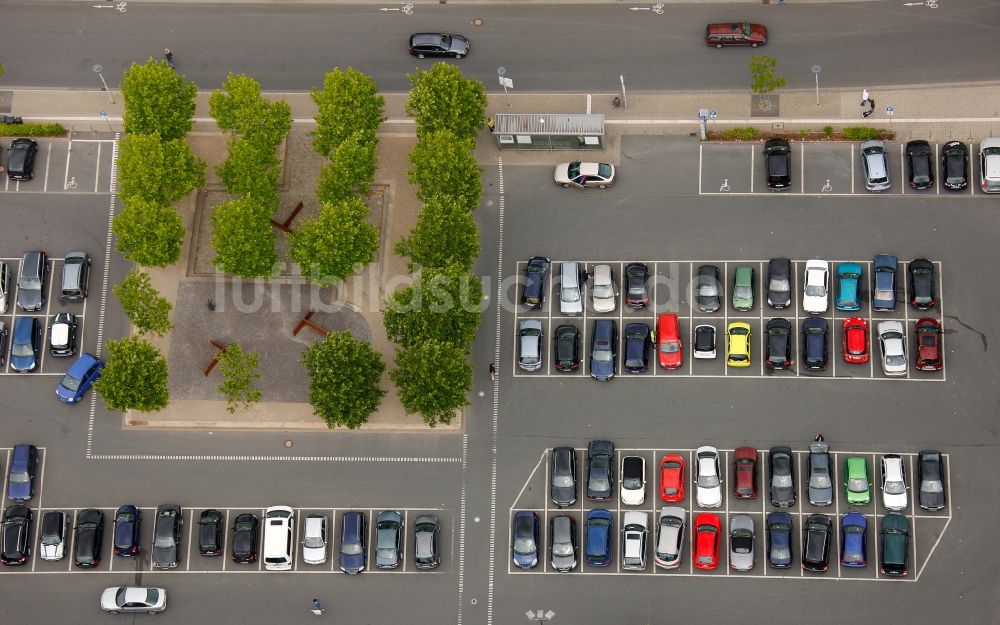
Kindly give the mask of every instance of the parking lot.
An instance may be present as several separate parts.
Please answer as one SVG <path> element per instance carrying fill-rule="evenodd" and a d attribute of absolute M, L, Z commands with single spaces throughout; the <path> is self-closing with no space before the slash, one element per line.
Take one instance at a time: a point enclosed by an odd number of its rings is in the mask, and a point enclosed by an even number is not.
<path fill-rule="evenodd" d="M 4 174 L 0 191 L 8 193 L 110 193 L 112 166 L 116 145 L 111 133 L 96 133 L 91 137 L 89 132 L 87 138 L 37 138 L 38 150 L 35 160 L 33 181 L 12 181 Z M 0 143 L 5 155 L 11 139 L 5 137 Z"/>
<path fill-rule="evenodd" d="M 791 508 L 776 509 L 768 500 L 767 449 L 758 449 L 757 497 L 753 499 L 735 498 L 732 494 L 732 449 L 719 449 L 723 483 L 723 506 L 710 509 L 699 508 L 695 502 L 695 488 L 690 470 L 694 465 L 694 449 L 616 449 L 616 475 L 620 477 L 621 458 L 630 454 L 645 459 L 645 501 L 640 506 L 624 506 L 619 498 L 617 477 L 611 502 L 590 502 L 579 491 L 576 505 L 560 509 L 550 502 L 548 494 L 550 451 L 544 450 L 510 509 L 507 528 L 515 511 L 530 510 L 538 514 L 542 523 L 540 562 L 536 569 L 525 570 L 512 566 L 508 539 L 507 573 L 515 575 L 555 573 L 548 561 L 550 522 L 555 515 L 568 514 L 576 520 L 581 558 L 573 573 L 592 575 L 639 575 L 765 577 L 816 577 L 821 579 L 917 581 L 951 522 L 951 505 L 939 512 L 928 512 L 917 507 L 913 476 L 917 476 L 914 453 L 902 453 L 909 487 L 908 508 L 902 512 L 910 519 L 910 575 L 904 578 L 888 578 L 878 571 L 878 522 L 887 512 L 881 501 L 879 455 L 900 452 L 888 449 L 875 452 L 831 451 L 832 479 L 835 493 L 834 506 L 812 506 L 806 497 L 808 478 L 806 467 L 808 450 L 795 450 L 796 504 Z M 688 510 L 681 566 L 673 570 L 661 569 L 652 562 L 658 514 L 662 506 L 680 506 Z M 798 566 L 802 552 L 802 522 L 811 514 L 831 514 L 835 524 L 830 552 L 830 569 L 823 575 L 808 574 Z M 583 522 L 588 511 L 600 508 L 610 510 L 615 518 L 612 531 L 613 563 L 607 569 L 583 564 L 585 538 Z M 647 564 L 643 571 L 621 569 L 620 544 L 623 513 L 632 510 L 646 512 L 648 521 Z M 861 512 L 868 520 L 868 565 L 862 569 L 840 566 L 839 519 L 845 512 Z M 790 569 L 775 569 L 767 565 L 764 520 L 767 513 L 781 510 L 793 516 L 793 561 Z M 694 519 L 701 511 L 718 515 L 722 523 L 718 569 L 707 571 L 694 569 L 692 553 Z M 750 572 L 735 572 L 729 565 L 728 523 L 733 514 L 749 515 L 754 521 L 756 565 Z M 873 487 L 872 503 L 866 506 L 847 506 L 841 470 L 848 455 L 867 458 Z M 685 477 L 688 481 L 684 501 L 677 503 L 664 503 L 659 496 L 659 461 L 666 454 L 679 454 L 686 459 Z M 580 490 L 585 488 L 586 448 L 577 448 L 577 461 Z M 950 485 L 949 475 L 950 459 L 945 455 L 945 487 Z"/>

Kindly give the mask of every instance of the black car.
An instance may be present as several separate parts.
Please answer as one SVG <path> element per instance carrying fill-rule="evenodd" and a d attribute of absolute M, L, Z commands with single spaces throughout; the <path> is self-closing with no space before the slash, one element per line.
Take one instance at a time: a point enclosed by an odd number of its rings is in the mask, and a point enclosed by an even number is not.
<path fill-rule="evenodd" d="M 942 150 L 942 170 L 944 177 L 943 186 L 950 190 L 961 190 L 967 188 L 969 173 L 969 149 L 963 142 L 953 141 L 945 144 Z"/>
<path fill-rule="evenodd" d="M 550 496 L 552 501 L 556 506 L 563 507 L 575 504 L 577 497 L 577 474 L 575 450 L 571 447 L 557 447 L 552 450 Z"/>
<path fill-rule="evenodd" d="M 218 556 L 222 554 L 224 546 L 222 534 L 223 530 L 223 515 L 221 511 L 214 509 L 209 509 L 202 512 L 199 519 L 199 524 L 198 543 L 199 553 L 204 556 Z"/>
<path fill-rule="evenodd" d="M 614 491 L 614 443 L 606 440 L 595 440 L 588 443 L 588 457 L 587 498 L 593 501 L 603 501 L 611 499 Z"/>
<path fill-rule="evenodd" d="M 33 169 L 38 146 L 34 140 L 26 138 L 20 138 L 12 141 L 9 151 L 7 168 L 8 176 L 11 180 L 31 180 L 33 177 Z"/>
<path fill-rule="evenodd" d="M 113 549 L 116 556 L 123 557 L 136 557 L 140 552 L 141 518 L 141 512 L 135 505 L 123 505 L 117 509 L 114 520 L 113 541 Z"/>
<path fill-rule="evenodd" d="M 908 266 L 911 304 L 916 310 L 927 310 L 935 306 L 936 302 L 935 295 L 935 283 L 934 266 L 932 262 L 923 258 L 918 258 L 910 262 Z"/>
<path fill-rule="evenodd" d="M 580 365 L 580 331 L 575 327 L 571 325 L 561 325 L 556 328 L 554 335 L 554 340 L 555 370 L 563 372 L 569 372 L 578 370 Z"/>
<path fill-rule="evenodd" d="M 942 454 L 935 450 L 924 450 L 919 453 L 917 468 L 918 472 L 919 496 L 919 505 L 922 509 L 932 511 L 942 510 L 946 505 L 946 495 L 945 490 Z"/>
<path fill-rule="evenodd" d="M 721 306 L 721 302 L 720 275 L 718 267 L 714 265 L 701 265 L 697 270 L 695 286 L 695 297 L 698 308 L 703 312 L 716 312 Z"/>
<path fill-rule="evenodd" d="M 767 278 L 766 297 L 769 306 L 776 309 L 782 309 L 788 307 L 791 303 L 791 261 L 786 258 L 774 258 L 769 261 Z"/>
<path fill-rule="evenodd" d="M 795 483 L 794 457 L 790 448 L 786 446 L 776 446 L 771 448 L 768 457 L 770 480 L 770 497 L 772 505 L 781 508 L 792 507 L 795 503 L 796 492 Z"/>
<path fill-rule="evenodd" d="M 255 515 L 250 513 L 244 513 L 236 516 L 233 527 L 233 549 L 232 558 L 235 563 L 250 563 L 256 561 L 258 540 L 259 522 Z"/>
<path fill-rule="evenodd" d="M 766 339 L 767 343 L 765 347 L 766 355 L 765 363 L 768 368 L 774 370 L 786 369 L 793 364 L 792 354 L 793 336 L 792 324 L 787 319 L 781 318 L 768 319 L 766 326 Z"/>
<path fill-rule="evenodd" d="M 179 505 L 165 504 L 158 507 L 154 524 L 154 532 L 152 554 L 152 563 L 154 568 L 166 569 L 177 568 L 179 561 L 179 548 L 181 541 L 183 522 L 182 511 Z"/>
<path fill-rule="evenodd" d="M 804 320 L 802 325 L 803 343 L 803 364 L 806 370 L 826 370 L 828 362 L 828 323 L 826 319 L 814 316 Z"/>
<path fill-rule="evenodd" d="M 695 358 L 714 358 L 716 354 L 716 331 L 714 326 L 706 324 L 696 326 L 694 334 L 694 344 L 693 353 Z"/>
<path fill-rule="evenodd" d="M 815 572 L 825 572 L 828 568 L 829 551 L 832 540 L 833 524 L 828 515 L 814 514 L 807 517 L 803 531 L 803 545 L 802 566 L 804 570 Z"/>
<path fill-rule="evenodd" d="M 26 251 L 22 257 L 20 272 L 17 284 L 16 305 L 18 309 L 28 312 L 40 311 L 45 305 L 47 300 L 47 281 L 50 269 L 47 255 L 43 250 Z"/>
<path fill-rule="evenodd" d="M 616 321 L 612 319 L 598 319 L 594 321 L 590 354 L 590 363 L 591 377 L 599 381 L 609 381 L 616 375 L 617 361 L 617 350 L 618 338 Z"/>
<path fill-rule="evenodd" d="M 793 519 L 792 515 L 786 512 L 769 512 L 766 517 L 766 537 L 768 562 L 772 568 L 781 569 L 790 568 L 792 560 L 792 554 L 793 544 L 792 537 Z"/>
<path fill-rule="evenodd" d="M 2 539 L 2 552 L 0 552 L 0 561 L 6 565 L 20 565 L 26 563 L 31 554 L 31 534 L 32 510 L 26 505 L 18 504 L 7 507 L 3 516 Z"/>
<path fill-rule="evenodd" d="M 539 309 L 543 306 L 545 295 L 545 277 L 551 263 L 549 259 L 545 257 L 536 256 L 531 258 L 526 265 L 524 281 L 522 293 L 520 300 L 521 304 L 530 308 Z"/>
<path fill-rule="evenodd" d="M 417 58 L 434 57 L 452 57 L 457 59 L 462 58 L 470 52 L 470 43 L 465 37 L 446 33 L 417 33 L 410 36 L 409 43 L 409 53 Z"/>
<path fill-rule="evenodd" d="M 647 281 L 649 273 L 647 265 L 643 263 L 631 263 L 625 266 L 625 280 L 626 292 L 625 303 L 633 308 L 640 309 L 648 305 L 649 299 L 647 285 Z"/>
<path fill-rule="evenodd" d="M 104 514 L 98 509 L 85 509 L 79 513 L 75 533 L 74 550 L 74 562 L 76 566 L 83 568 L 93 568 L 100 564 L 100 557 L 103 538 L 104 520 Z"/>
<path fill-rule="evenodd" d="M 787 190 L 791 185 L 791 148 L 788 140 L 778 138 L 767 140 L 763 151 L 766 171 L 766 185 L 769 190 L 774 191 Z"/>
<path fill-rule="evenodd" d="M 649 366 L 650 330 L 648 324 L 637 322 L 626 324 L 625 329 L 624 362 L 624 369 L 630 373 L 641 373 L 647 371 Z"/>
<path fill-rule="evenodd" d="M 908 181 L 911 187 L 917 189 L 927 189 L 934 186 L 934 169 L 931 155 L 932 151 L 928 142 L 924 140 L 914 140 L 907 143 L 905 147 Z"/>

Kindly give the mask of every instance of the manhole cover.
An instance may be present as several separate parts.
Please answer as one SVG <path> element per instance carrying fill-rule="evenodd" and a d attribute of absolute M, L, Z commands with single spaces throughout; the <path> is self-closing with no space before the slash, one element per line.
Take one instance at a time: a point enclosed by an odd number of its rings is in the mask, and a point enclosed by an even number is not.
<path fill-rule="evenodd" d="M 479 27 L 477 26 L 482 26 L 483 22 L 482 18 L 477 18 L 472 21 L 473 25 Z"/>
<path fill-rule="evenodd" d="M 293 441 L 291 440 L 285 440 L 284 442 L 284 446 L 285 448 L 289 448 L 293 447 Z"/>

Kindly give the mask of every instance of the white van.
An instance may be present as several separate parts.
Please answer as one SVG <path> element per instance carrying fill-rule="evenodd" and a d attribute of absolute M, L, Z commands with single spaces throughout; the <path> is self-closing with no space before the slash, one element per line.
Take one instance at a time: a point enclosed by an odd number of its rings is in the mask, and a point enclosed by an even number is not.
<path fill-rule="evenodd" d="M 288 570 L 292 568 L 294 548 L 293 537 L 294 517 L 292 508 L 285 506 L 274 506 L 266 509 L 264 517 L 264 530 L 263 545 L 264 565 L 266 570 Z"/>

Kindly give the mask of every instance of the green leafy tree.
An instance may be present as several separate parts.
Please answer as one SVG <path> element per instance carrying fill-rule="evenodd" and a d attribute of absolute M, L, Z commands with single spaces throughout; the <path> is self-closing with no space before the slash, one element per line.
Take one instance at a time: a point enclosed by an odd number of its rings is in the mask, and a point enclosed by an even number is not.
<path fill-rule="evenodd" d="M 240 198 L 223 203 L 213 209 L 211 219 L 213 225 L 212 246 L 216 253 L 214 263 L 221 271 L 249 278 L 273 276 L 277 257 L 275 242 L 276 237 L 270 221 L 270 209 L 250 198 Z"/>
<path fill-rule="evenodd" d="M 471 270 L 474 260 L 480 253 L 479 231 L 462 197 L 436 195 L 429 198 L 419 212 L 416 223 L 410 234 L 397 242 L 395 249 L 396 255 L 409 257 L 409 271 L 413 272 L 421 268 L 440 268 L 452 266 L 466 272 Z"/>
<path fill-rule="evenodd" d="M 126 133 L 134 135 L 149 135 L 158 134 L 165 140 L 182 139 L 192 128 L 198 87 L 192 82 L 188 82 L 164 61 L 157 61 L 150 58 L 145 64 L 134 63 L 125 71 L 123 81 L 120 87 L 124 102 L 124 125 Z"/>
<path fill-rule="evenodd" d="M 260 205 L 268 207 L 270 214 L 279 207 L 278 182 L 281 162 L 276 155 L 274 148 L 254 141 L 241 140 L 230 142 L 228 159 L 216 167 L 216 173 L 232 195 L 254 198 Z"/>
<path fill-rule="evenodd" d="M 286 101 L 270 101 L 261 96 L 259 83 L 248 75 L 230 73 L 223 84 L 222 90 L 213 92 L 209 100 L 209 110 L 220 128 L 246 138 L 250 138 L 262 146 L 270 146 L 272 150 L 278 146 L 290 132 L 292 120 L 290 106 Z"/>
<path fill-rule="evenodd" d="M 348 66 L 346 71 L 336 68 L 324 76 L 323 90 L 313 88 L 312 97 L 318 108 L 316 118 L 316 129 L 313 133 L 313 144 L 315 151 L 325 156 L 331 156 L 334 149 L 356 132 L 362 132 L 374 135 L 385 118 L 384 113 L 384 98 L 378 94 L 378 88 L 372 78 Z"/>
<path fill-rule="evenodd" d="M 116 237 L 116 248 L 127 260 L 143 266 L 166 267 L 179 259 L 186 231 L 181 217 L 174 208 L 137 198 L 124 199 L 124 209 L 113 218 L 112 229 Z"/>
<path fill-rule="evenodd" d="M 311 281 L 322 286 L 330 286 L 355 273 L 359 268 L 372 262 L 378 247 L 378 230 L 366 221 L 368 209 L 360 198 L 352 197 L 337 203 L 322 204 L 318 216 L 302 224 L 290 237 L 289 255 L 299 266 L 302 274 Z"/>
<path fill-rule="evenodd" d="M 2 78 L 5 72 L 5 69 L 3 63 L 0 63 L 0 78 Z"/>
<path fill-rule="evenodd" d="M 464 199 L 467 210 L 472 210 L 479 204 L 482 191 L 481 172 L 477 160 L 472 153 L 474 145 L 471 139 L 459 140 L 450 131 L 440 130 L 421 135 L 410 155 L 410 160 L 414 167 L 407 172 L 410 182 L 417 186 L 417 196 L 424 202 L 435 196 L 450 196 Z"/>
<path fill-rule="evenodd" d="M 770 93 L 786 85 L 786 78 L 775 74 L 777 62 L 776 57 L 765 55 L 753 55 L 749 65 L 751 77 L 751 90 L 757 94 L 763 94 Z"/>
<path fill-rule="evenodd" d="M 158 349 L 141 336 L 132 336 L 109 341 L 106 365 L 93 387 L 103 400 L 109 410 L 118 410 L 122 411 L 135 409 L 146 412 L 157 411 L 165 407 L 169 401 L 167 362 Z"/>
<path fill-rule="evenodd" d="M 463 349 L 467 348 L 475 338 L 482 310 L 482 283 L 478 276 L 468 274 L 457 268 L 452 267 L 441 269 L 425 269 L 420 272 L 412 285 L 399 289 L 388 297 L 384 317 L 384 323 L 389 339 L 407 348 L 429 341 L 436 341 L 452 344 Z"/>
<path fill-rule="evenodd" d="M 377 410 L 386 391 L 380 387 L 380 379 L 385 367 L 380 354 L 367 343 L 356 340 L 350 332 L 332 332 L 322 341 L 313 344 L 304 352 L 302 361 L 308 371 L 310 378 L 309 400 L 315 414 L 323 419 L 331 429 L 338 426 L 345 426 L 353 430 L 365 423 L 373 412 Z"/>
<path fill-rule="evenodd" d="M 433 427 L 438 423 L 450 424 L 457 410 L 470 404 L 467 397 L 472 385 L 473 367 L 469 362 L 465 349 L 455 345 L 433 340 L 399 350 L 395 360 L 396 368 L 390 372 L 390 378 L 397 387 L 401 403 L 408 414 L 420 413 L 428 426 Z"/>
<path fill-rule="evenodd" d="M 113 287 L 113 292 L 119 299 L 125 313 L 129 320 L 143 333 L 151 332 L 161 336 L 170 331 L 173 326 L 169 320 L 169 316 L 172 306 L 152 285 L 148 274 L 140 269 L 133 269 L 123 280 L 120 284 Z"/>
<path fill-rule="evenodd" d="M 256 386 L 256 382 L 261 376 L 258 370 L 259 366 L 259 355 L 254 352 L 244 352 L 241 346 L 233 341 L 218 356 L 220 369 L 222 376 L 222 381 L 217 390 L 227 398 L 227 411 L 232 414 L 240 407 L 246 408 L 262 399 L 262 393 Z"/>
<path fill-rule="evenodd" d="M 487 100 L 484 85 L 478 79 L 465 78 L 457 67 L 448 63 L 440 62 L 434 64 L 430 70 L 417 72 L 408 76 L 411 86 L 410 94 L 405 111 L 416 120 L 418 138 L 426 133 L 447 129 L 460 139 L 474 140 L 484 123 Z"/>
<path fill-rule="evenodd" d="M 128 135 L 121 142 L 118 164 L 119 170 L 119 196 L 127 198 L 136 197 L 162 205 L 174 202 L 184 197 L 194 189 L 205 185 L 204 171 L 205 163 L 196 157 L 184 139 L 161 141 L 160 136 L 155 135 Z"/>
<path fill-rule="evenodd" d="M 317 187 L 317 195 L 322 202 L 329 203 L 339 202 L 355 195 L 367 195 L 376 171 L 376 156 L 377 138 L 366 131 L 357 131 L 335 147 L 330 155 L 331 160 L 321 171 Z"/>

